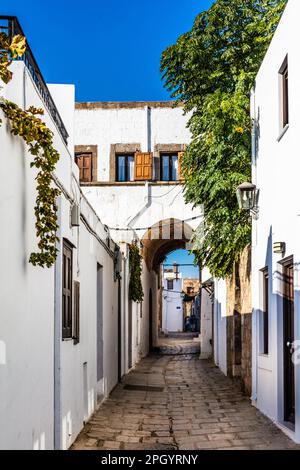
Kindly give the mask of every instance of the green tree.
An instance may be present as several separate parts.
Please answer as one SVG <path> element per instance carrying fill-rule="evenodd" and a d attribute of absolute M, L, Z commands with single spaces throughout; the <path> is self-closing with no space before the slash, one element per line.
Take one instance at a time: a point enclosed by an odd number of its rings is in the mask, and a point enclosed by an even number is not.
<path fill-rule="evenodd" d="M 166 86 L 176 100 L 183 103 L 185 112 L 192 112 L 188 125 L 192 135 L 192 140 L 181 163 L 185 178 L 185 200 L 197 205 L 204 204 L 205 222 L 195 233 L 194 248 L 197 261 L 209 267 L 212 274 L 217 277 L 226 277 L 231 274 L 234 264 L 239 258 L 240 254 L 250 241 L 251 229 L 247 213 L 239 210 L 236 197 L 236 187 L 244 181 L 251 179 L 251 139 L 250 94 L 256 75 L 277 26 L 287 0 L 217 0 L 209 10 L 200 14 L 196 19 L 191 31 L 181 36 L 174 45 L 166 49 L 162 54 L 161 69 Z"/>

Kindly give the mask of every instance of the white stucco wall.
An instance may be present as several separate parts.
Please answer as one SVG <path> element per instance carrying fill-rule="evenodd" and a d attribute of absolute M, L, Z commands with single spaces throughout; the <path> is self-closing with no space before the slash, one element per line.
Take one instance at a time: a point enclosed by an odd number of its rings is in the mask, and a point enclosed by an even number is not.
<path fill-rule="evenodd" d="M 215 279 L 214 304 L 213 322 L 214 328 L 213 334 L 214 346 L 214 358 L 215 364 L 219 366 L 219 367 L 226 376 L 227 374 L 227 338 L 226 325 L 227 327 L 226 318 L 226 280 L 221 280 Z"/>
<path fill-rule="evenodd" d="M 182 186 L 171 186 L 149 185 L 135 186 L 119 186 L 83 187 L 83 192 L 100 216 L 102 221 L 110 228 L 113 238 L 117 241 L 124 241 L 131 242 L 135 236 L 141 240 L 146 233 L 147 229 L 160 222 L 172 218 L 180 220 L 188 220 L 187 224 L 196 230 L 202 219 L 202 207 L 193 208 L 191 204 L 185 204 Z M 170 237 L 170 232 L 168 232 L 168 227 L 164 224 L 164 231 L 163 235 L 166 239 Z M 175 226 L 179 231 L 178 237 L 182 239 L 181 230 L 181 225 Z M 128 230 L 129 226 L 133 230 Z M 121 230 L 126 227 L 127 230 Z"/>
<path fill-rule="evenodd" d="M 183 302 L 181 294 L 183 290 L 183 283 L 182 278 L 176 279 L 165 274 L 163 285 L 164 288 L 163 293 L 162 323 L 162 329 L 164 333 L 173 332 L 183 332 Z M 168 279 L 173 279 L 173 290 L 168 290 Z"/>
<path fill-rule="evenodd" d="M 283 422 L 283 354 L 282 313 L 280 270 L 281 255 L 273 253 L 272 243 L 280 241 L 286 243 L 286 256 L 293 255 L 295 267 L 295 339 L 300 339 L 299 268 L 300 255 L 299 238 L 299 221 L 300 207 L 298 195 L 298 176 L 300 169 L 298 154 L 300 121 L 298 105 L 300 101 L 300 91 L 299 87 L 300 65 L 297 39 L 298 31 L 298 21 L 300 14 L 300 3 L 296 0 L 289 1 L 273 40 L 258 74 L 252 99 L 252 116 L 258 121 L 259 131 L 257 155 L 253 162 L 253 181 L 260 190 L 259 207 L 259 219 L 253 223 L 253 254 L 252 259 L 253 309 L 253 401 L 259 409 L 279 424 Z M 260 354 L 260 333 L 259 318 L 262 307 L 260 285 L 261 287 L 260 270 L 266 266 L 269 267 L 270 282 L 269 309 L 269 356 Z M 284 135 L 280 138 L 279 119 L 280 112 L 279 87 L 279 70 L 287 54 L 289 70 L 289 127 Z M 296 400 L 296 432 L 289 435 L 300 442 L 300 368 L 298 364 L 295 368 Z"/>
<path fill-rule="evenodd" d="M 201 289 L 201 315 L 200 348 L 200 359 L 206 359 L 212 357 L 212 332 L 213 310 L 213 301 L 211 297 L 205 289 Z"/>
<path fill-rule="evenodd" d="M 35 184 L 35 171 L 29 167 L 31 159 L 21 139 L 11 136 L 6 119 L 1 115 L 3 122 L 0 128 L 1 157 L 7 159 L 0 171 L 0 215 L 4 229 L 0 234 L 1 283 L 0 308 L 0 431 L 0 449 L 53 449 L 54 441 L 58 439 L 57 447 L 68 448 L 82 428 L 84 422 L 96 408 L 97 396 L 107 396 L 118 381 L 118 314 L 117 291 L 113 276 L 113 258 L 114 242 L 110 239 L 110 251 L 105 244 L 109 234 L 87 201 L 81 196 L 77 180 L 78 170 L 52 119 L 46 110 L 44 120 L 54 133 L 54 145 L 61 155 L 55 175 L 63 190 L 58 202 L 60 249 L 63 238 L 67 238 L 73 245 L 73 279 L 81 282 L 80 311 L 80 342 L 75 346 L 72 340 L 61 342 L 61 249 L 55 267 L 46 269 L 31 266 L 28 262 L 30 253 L 37 249 L 34 224 Z M 24 68 L 23 62 L 15 62 L 12 66 L 14 77 L 11 83 L 3 89 L 4 96 L 25 108 L 30 106 L 45 107 L 30 76 Z M 97 382 L 96 370 L 97 280 L 97 262 L 103 266 L 103 323 L 104 349 L 103 353 L 104 369 L 103 380 Z M 71 109 L 74 104 L 73 87 L 67 86 L 64 94 L 62 89 L 55 95 L 72 140 L 72 126 Z M 82 217 L 80 227 L 70 227 L 70 206 L 73 200 L 80 204 Z M 122 330 L 125 326 L 125 308 L 122 308 Z M 123 333 L 122 351 L 126 350 Z M 63 96 L 65 96 L 65 111 L 63 112 Z"/>
<path fill-rule="evenodd" d="M 145 152 L 149 151 L 153 151 L 156 144 L 187 144 L 190 140 L 190 134 L 186 126 L 190 115 L 184 116 L 181 107 L 173 108 L 171 102 L 169 107 L 165 108 L 153 108 L 145 102 L 143 106 L 127 108 L 104 109 L 97 107 L 90 109 L 77 109 L 75 113 L 75 145 L 98 145 L 98 181 L 109 181 L 109 174 L 110 148 L 111 144 L 123 143 L 125 144 L 136 143 L 141 145 L 141 150 Z"/>

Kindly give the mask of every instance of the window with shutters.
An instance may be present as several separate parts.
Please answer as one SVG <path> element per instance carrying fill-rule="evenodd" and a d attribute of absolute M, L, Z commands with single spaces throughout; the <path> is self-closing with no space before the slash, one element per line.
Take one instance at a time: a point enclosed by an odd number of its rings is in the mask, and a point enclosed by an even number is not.
<path fill-rule="evenodd" d="M 79 169 L 79 173 L 80 183 L 86 184 L 87 183 L 97 182 L 98 178 L 98 173 L 97 169 L 98 165 L 98 149 L 97 145 L 75 145 L 75 161 Z"/>
<path fill-rule="evenodd" d="M 91 182 L 92 182 L 93 169 L 92 164 L 92 153 L 81 153 L 79 154 L 75 154 L 75 161 L 77 165 L 79 168 L 79 174 L 80 182 L 86 183 Z"/>
<path fill-rule="evenodd" d="M 279 72 L 280 86 L 280 125 L 281 131 L 287 127 L 289 123 L 289 91 L 288 68 L 288 57 L 286 57 L 281 67 Z"/>
<path fill-rule="evenodd" d="M 134 181 L 134 165 L 135 163 L 134 154 L 117 154 L 116 157 L 116 180 L 119 182 Z"/>
<path fill-rule="evenodd" d="M 178 181 L 179 179 L 179 160 L 178 153 L 168 153 L 166 154 L 161 154 L 160 157 L 161 166 L 160 171 L 161 177 L 161 181 Z"/>
<path fill-rule="evenodd" d="M 173 290 L 174 288 L 174 281 L 172 280 L 167 280 L 167 290 Z"/>
<path fill-rule="evenodd" d="M 152 180 L 152 165 L 153 157 L 152 153 L 148 152 L 136 152 L 135 155 L 135 172 L 134 170 L 135 177 L 135 181 L 148 181 Z"/>
<path fill-rule="evenodd" d="M 73 267 L 73 257 L 72 248 L 70 244 L 65 240 L 63 242 L 63 251 L 62 274 L 62 339 L 68 339 L 72 338 L 72 282 L 73 277 L 72 273 Z"/>

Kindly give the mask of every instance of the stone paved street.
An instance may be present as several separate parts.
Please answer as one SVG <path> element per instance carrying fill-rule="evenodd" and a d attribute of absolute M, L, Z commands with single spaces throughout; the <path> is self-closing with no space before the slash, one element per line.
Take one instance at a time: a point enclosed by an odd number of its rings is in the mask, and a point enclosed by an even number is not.
<path fill-rule="evenodd" d="M 224 375 L 208 361 L 199 360 L 198 354 L 185 354 L 186 350 L 198 348 L 197 343 L 190 338 L 186 341 L 169 339 L 160 345 L 160 353 L 153 354 L 141 361 L 137 368 L 125 377 L 122 384 L 118 385 L 109 398 L 98 410 L 79 436 L 72 448 L 76 450 L 82 449 L 133 450 L 143 449 L 151 450 L 244 449 L 300 449 L 276 427 L 250 404 L 249 399 L 240 392 L 238 385 Z M 174 356 L 174 347 L 178 354 Z"/>

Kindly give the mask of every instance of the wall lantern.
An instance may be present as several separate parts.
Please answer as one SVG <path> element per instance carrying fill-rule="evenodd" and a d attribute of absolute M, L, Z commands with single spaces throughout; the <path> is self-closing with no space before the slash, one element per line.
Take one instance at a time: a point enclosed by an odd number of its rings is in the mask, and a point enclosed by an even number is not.
<path fill-rule="evenodd" d="M 285 242 L 274 242 L 273 245 L 273 252 L 277 254 L 284 254 L 286 250 L 286 246 Z"/>
<path fill-rule="evenodd" d="M 243 182 L 237 189 L 236 193 L 239 206 L 240 209 L 250 211 L 251 217 L 257 218 L 258 208 L 257 209 L 258 196 L 259 192 L 254 184 L 247 182 Z"/>

